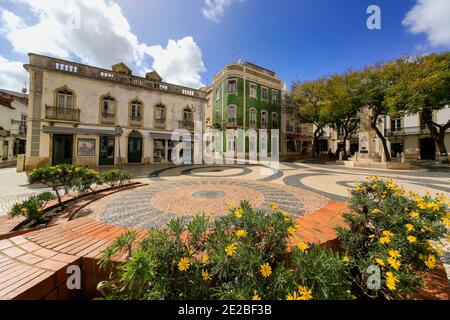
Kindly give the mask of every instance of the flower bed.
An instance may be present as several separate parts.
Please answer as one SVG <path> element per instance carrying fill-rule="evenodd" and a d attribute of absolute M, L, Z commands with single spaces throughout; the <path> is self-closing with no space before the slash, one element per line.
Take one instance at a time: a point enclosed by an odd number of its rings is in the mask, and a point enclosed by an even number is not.
<path fill-rule="evenodd" d="M 104 252 L 100 265 L 107 270 L 116 256 L 128 255 L 126 262 L 116 265 L 108 282 L 101 283 L 100 288 L 107 299 L 278 299 L 300 300 L 321 299 L 397 299 L 410 298 L 421 289 L 424 273 L 435 268 L 440 254 L 436 244 L 441 238 L 448 236 L 448 207 L 443 196 L 431 197 L 418 197 L 399 188 L 392 181 L 369 178 L 352 191 L 350 205 L 351 212 L 345 215 L 349 228 L 338 228 L 341 250 L 337 251 L 314 244 L 300 242 L 288 251 L 288 240 L 301 226 L 297 226 L 288 212 L 279 212 L 275 205 L 272 212 L 255 211 L 244 201 L 240 207 L 232 210 L 228 216 L 212 221 L 202 216 L 195 217 L 193 221 L 187 224 L 180 219 L 173 220 L 163 229 L 151 229 L 147 237 L 138 241 L 135 233 L 131 232 L 121 236 Z"/>
<path fill-rule="evenodd" d="M 35 169 L 29 174 L 28 179 L 30 184 L 37 183 L 43 184 L 51 188 L 54 192 L 45 192 L 16 203 L 8 213 L 9 217 L 22 217 L 26 218 L 11 231 L 19 231 L 42 226 L 46 226 L 52 219 L 61 214 L 61 212 L 65 207 L 74 205 L 80 198 L 105 190 L 104 186 L 107 185 L 113 189 L 123 187 L 129 183 L 132 177 L 130 173 L 125 173 L 117 169 L 100 173 L 94 170 L 76 166 L 64 164 L 45 168 Z M 53 199 L 57 199 L 57 203 L 49 205 Z"/>

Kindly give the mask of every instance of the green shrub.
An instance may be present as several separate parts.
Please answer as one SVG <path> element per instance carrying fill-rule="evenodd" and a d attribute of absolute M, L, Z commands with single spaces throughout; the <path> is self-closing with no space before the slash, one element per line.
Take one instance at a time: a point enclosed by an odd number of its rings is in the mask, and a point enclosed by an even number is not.
<path fill-rule="evenodd" d="M 81 167 L 78 167 L 74 170 L 76 171 L 76 175 L 71 183 L 74 188 L 79 192 L 94 191 L 93 186 L 97 184 L 97 185 L 102 183 L 98 172 L 92 169 L 85 168 Z"/>
<path fill-rule="evenodd" d="M 350 229 L 338 228 L 340 242 L 351 262 L 352 272 L 356 283 L 362 295 L 374 298 L 381 297 L 393 298 L 397 299 L 410 297 L 413 293 L 421 288 L 423 272 L 434 269 L 439 259 L 440 251 L 436 244 L 441 239 L 448 235 L 449 214 L 445 197 L 441 195 L 420 197 L 413 193 L 407 193 L 390 179 L 382 180 L 375 177 L 369 177 L 352 191 L 349 207 L 352 211 L 343 215 Z M 366 271 L 369 266 L 379 266 L 381 273 L 381 290 L 368 290 L 367 281 L 370 275 Z"/>
<path fill-rule="evenodd" d="M 58 199 L 59 204 L 62 205 L 61 191 L 63 190 L 67 194 L 71 189 L 75 189 L 80 192 L 83 192 L 91 188 L 91 185 L 98 182 L 98 173 L 94 170 L 67 164 L 63 164 L 54 166 L 36 169 L 30 172 L 28 179 L 29 183 L 41 183 L 51 188 L 55 193 Z"/>
<path fill-rule="evenodd" d="M 113 169 L 113 170 L 102 172 L 100 175 L 100 180 L 104 183 L 109 185 L 112 187 L 122 186 L 123 185 L 130 182 L 130 181 L 133 177 L 131 173 L 124 172 L 119 169 Z"/>
<path fill-rule="evenodd" d="M 43 209 L 48 202 L 49 201 L 55 199 L 55 195 L 50 192 L 45 192 L 36 196 L 32 196 L 25 200 L 14 204 L 12 208 L 9 213 L 10 218 L 11 217 L 24 216 L 28 220 L 35 220 L 40 221 L 42 218 L 44 213 Z"/>
<path fill-rule="evenodd" d="M 351 283 L 346 277 L 347 267 L 340 257 L 329 250 L 314 246 L 308 250 L 308 244 L 300 242 L 297 248 L 288 251 L 288 238 L 299 229 L 289 213 L 254 211 L 246 201 L 237 209 L 233 209 L 227 216 L 211 221 L 204 216 L 196 216 L 188 225 L 181 219 L 175 219 L 168 223 L 167 228 L 151 229 L 143 240 L 136 242 L 136 234 L 132 233 L 121 236 L 103 254 L 100 264 L 105 268 L 113 258 L 129 253 L 127 261 L 117 266 L 107 287 L 113 289 L 106 297 L 112 299 L 281 299 L 342 299 L 351 298 L 349 291 Z M 323 279 L 319 279 L 313 268 L 320 274 L 326 274 Z"/>

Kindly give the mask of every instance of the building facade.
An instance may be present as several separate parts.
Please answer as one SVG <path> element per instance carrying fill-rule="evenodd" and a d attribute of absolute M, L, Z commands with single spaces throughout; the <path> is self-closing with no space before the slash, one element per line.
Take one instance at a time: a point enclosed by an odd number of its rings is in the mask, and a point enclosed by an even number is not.
<path fill-rule="evenodd" d="M 206 102 L 206 91 L 196 90 L 163 82 L 160 76 L 154 71 L 146 74 L 145 78 L 132 75 L 132 71 L 122 63 L 116 64 L 109 70 L 34 54 L 29 54 L 29 64 L 24 66 L 30 75 L 30 88 L 28 110 L 28 127 L 25 165 L 26 169 L 63 163 L 70 163 L 83 166 L 92 166 L 170 162 L 172 149 L 175 143 L 171 141 L 172 132 L 177 129 L 184 129 L 192 132 L 194 128 L 194 121 L 202 119 L 204 106 Z"/>
<path fill-rule="evenodd" d="M 277 78 L 276 73 L 248 62 L 240 63 L 231 64 L 223 68 L 219 73 L 214 76 L 211 86 L 208 89 L 208 104 L 205 114 L 205 128 L 214 128 L 223 130 L 224 138 L 226 140 L 226 129 L 241 129 L 246 130 L 252 128 L 258 131 L 258 129 L 268 129 L 268 150 L 270 153 L 270 129 L 281 129 L 281 104 L 282 84 L 281 80 Z M 248 141 L 246 141 L 246 152 L 248 152 Z"/>
<path fill-rule="evenodd" d="M 417 160 L 441 160 L 439 150 L 426 125 L 422 120 L 420 114 L 405 114 L 404 116 L 396 117 L 387 116 L 382 118 L 378 126 L 379 130 L 384 133 L 390 153 L 392 158 L 397 159 L 403 152 L 406 159 Z M 369 110 L 362 110 L 359 115 L 360 122 L 358 131 L 352 134 L 349 138 L 346 145 L 347 150 L 351 156 L 357 151 L 361 156 L 377 159 L 381 159 L 383 152 L 383 146 L 381 141 L 376 134 L 374 130 L 370 128 L 370 119 L 371 115 Z M 342 141 L 342 132 L 328 128 L 322 138 L 326 140 L 333 152 L 343 148 Z M 445 124 L 450 118 L 450 108 L 448 107 L 442 110 L 434 112 L 433 117 L 434 122 L 440 124 Z M 446 131 L 445 140 L 445 144 L 448 152 L 450 152 L 450 129 Z"/>
<path fill-rule="evenodd" d="M 313 125 L 311 124 L 302 123 L 299 118 L 297 108 L 295 105 L 289 105 L 286 98 L 288 91 L 286 85 L 284 85 L 282 93 L 281 123 L 281 153 L 285 155 L 298 154 L 302 155 L 311 154 L 312 150 L 312 141 Z"/>
<path fill-rule="evenodd" d="M 15 161 L 18 154 L 25 154 L 27 127 L 28 96 L 26 93 L 26 89 L 23 89 L 21 93 L 4 90 L 0 89 L 0 162 L 8 162 Z"/>

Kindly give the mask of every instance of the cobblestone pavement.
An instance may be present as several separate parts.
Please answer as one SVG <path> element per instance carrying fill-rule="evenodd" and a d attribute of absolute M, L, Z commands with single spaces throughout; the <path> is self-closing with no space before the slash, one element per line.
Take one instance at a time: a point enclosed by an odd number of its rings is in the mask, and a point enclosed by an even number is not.
<path fill-rule="evenodd" d="M 441 193 L 450 198 L 450 171 L 441 171 L 409 170 L 399 171 L 376 169 L 351 168 L 330 164 L 281 162 L 278 170 L 249 165 L 213 166 L 206 166 L 186 165 L 180 166 L 164 165 L 128 166 L 122 168 L 133 173 L 137 180 L 150 183 L 151 185 L 160 186 L 161 190 L 153 195 L 151 201 L 139 201 L 142 197 L 128 199 L 136 206 L 142 205 L 151 207 L 156 212 L 160 211 L 178 215 L 178 210 L 169 206 L 187 207 L 191 204 L 191 213 L 197 209 L 199 203 L 210 203 L 214 201 L 221 201 L 225 203 L 227 197 L 235 197 L 238 192 L 237 184 L 234 191 L 222 188 L 199 188 L 190 190 L 190 186 L 182 185 L 188 180 L 210 181 L 218 179 L 222 180 L 237 181 L 244 183 L 269 183 L 272 188 L 288 188 L 338 201 L 346 201 L 348 197 L 348 188 L 352 187 L 356 182 L 363 180 L 366 176 L 373 175 L 385 178 L 394 178 L 398 184 L 409 190 L 422 194 L 429 193 Z M 0 215 L 5 214 L 16 201 L 47 190 L 41 187 L 28 186 L 25 173 L 16 173 L 14 168 L 0 168 Z M 170 188 L 165 191 L 161 188 L 166 184 L 188 192 L 171 202 Z M 450 275 L 450 245 L 446 241 L 444 249 L 445 256 L 443 258 L 448 275 Z M 103 212 L 103 219 L 119 219 L 116 212 L 110 208 L 112 214 L 104 214 L 105 207 L 100 207 L 97 213 Z M 255 205 L 261 205 L 265 193 L 269 194 L 266 190 L 260 193 L 260 199 L 253 199 Z M 282 196 L 275 193 L 274 197 L 266 202 L 282 202 Z M 247 186 L 246 197 L 254 196 L 258 193 Z M 307 207 L 308 197 L 299 197 L 300 201 Z M 120 206 L 120 199 L 111 205 Z M 140 224 L 145 227 L 145 218 L 142 218 Z M 211 210 L 206 206 L 206 211 Z"/>
<path fill-rule="evenodd" d="M 15 168 L 0 168 L 0 215 L 4 215 L 9 211 L 13 204 L 18 201 L 26 199 L 30 196 L 38 194 L 47 190 L 44 186 L 29 186 L 27 181 L 27 177 L 25 173 L 17 173 Z"/>
<path fill-rule="evenodd" d="M 159 183 L 152 183 L 145 187 L 111 196 L 85 208 L 85 213 L 94 212 L 96 218 L 102 222 L 120 227 L 145 229 L 164 226 L 167 222 L 176 217 L 189 221 L 195 214 L 202 214 L 214 218 L 228 214 L 230 209 L 238 206 L 242 200 L 246 200 L 256 209 L 270 210 L 275 203 L 281 212 L 289 212 L 295 217 L 299 217 L 318 209 L 322 207 L 327 203 L 328 199 L 303 190 L 262 182 L 247 182 L 240 180 L 226 179 L 186 179 L 182 181 L 171 181 Z"/>

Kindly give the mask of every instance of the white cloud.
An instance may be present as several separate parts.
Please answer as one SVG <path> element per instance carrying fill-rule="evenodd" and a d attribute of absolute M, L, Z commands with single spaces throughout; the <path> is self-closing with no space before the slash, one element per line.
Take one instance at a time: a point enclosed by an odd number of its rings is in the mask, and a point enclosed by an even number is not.
<path fill-rule="evenodd" d="M 203 16 L 207 19 L 217 22 L 220 22 L 221 19 L 224 14 L 226 8 L 232 5 L 233 3 L 245 1 L 246 0 L 205 0 L 204 6 L 202 9 Z"/>
<path fill-rule="evenodd" d="M 28 74 L 23 67 L 23 63 L 18 61 L 11 61 L 0 55 L 0 88 L 4 89 L 9 90 L 20 92 L 23 87 L 25 82 L 28 82 Z"/>
<path fill-rule="evenodd" d="M 205 71 L 202 57 L 202 53 L 192 37 L 186 37 L 178 41 L 170 40 L 165 48 L 158 46 L 149 47 L 147 51 L 154 59 L 153 67 L 160 73 L 166 75 L 166 80 L 171 83 L 184 83 L 189 86 L 197 87 L 201 80 L 200 73 Z"/>
<path fill-rule="evenodd" d="M 416 4 L 407 14 L 402 24 L 405 25 L 412 34 L 426 33 L 429 43 L 433 46 L 443 46 L 450 47 L 450 1 L 446 0 L 417 0 Z"/>
<path fill-rule="evenodd" d="M 107 68 L 116 63 L 123 62 L 131 67 L 139 76 L 150 70 L 149 61 L 153 60 L 152 67 L 167 81 L 175 79 L 174 83 L 187 86 L 198 87 L 202 86 L 200 73 L 205 70 L 200 49 L 190 36 L 177 41 L 169 39 L 169 46 L 163 49 L 158 45 L 150 45 L 139 41 L 138 37 L 133 32 L 128 21 L 118 4 L 101 0 L 14 0 L 28 6 L 37 19 L 36 23 L 27 25 L 23 20 L 12 12 L 5 10 L 0 11 L 1 33 L 7 38 L 16 52 L 23 53 L 33 52 L 55 56 L 66 59 L 77 58 L 84 63 Z M 172 50 L 183 53 L 182 57 L 177 56 Z M 172 42 L 179 45 L 169 47 Z M 166 53 L 162 56 L 159 49 Z M 189 70 L 183 66 L 192 66 Z"/>

